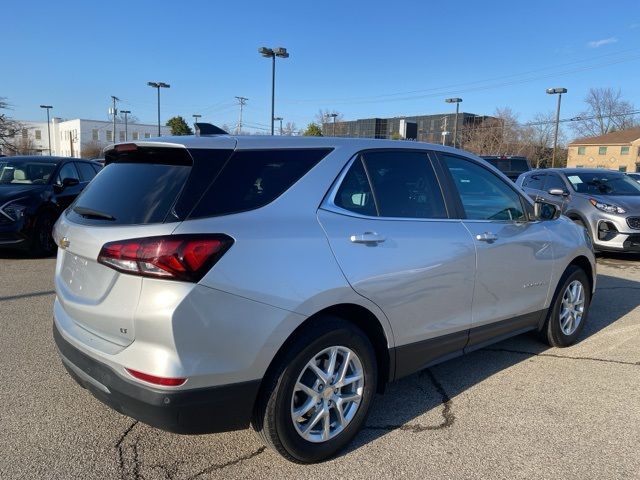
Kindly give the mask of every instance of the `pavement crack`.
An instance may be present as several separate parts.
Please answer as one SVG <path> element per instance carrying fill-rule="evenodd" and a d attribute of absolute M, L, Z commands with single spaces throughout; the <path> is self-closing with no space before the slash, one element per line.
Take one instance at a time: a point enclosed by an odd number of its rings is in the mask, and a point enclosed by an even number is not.
<path fill-rule="evenodd" d="M 118 465 L 120 473 L 120 478 L 124 480 L 132 478 L 136 480 L 139 480 L 143 478 L 140 472 L 140 462 L 138 450 L 138 445 L 140 437 L 136 437 L 131 446 L 132 456 L 129 462 L 125 456 L 125 446 L 124 442 L 127 438 L 132 430 L 139 422 L 134 420 L 131 425 L 127 427 L 118 440 L 114 445 L 117 451 L 118 459 Z"/>
<path fill-rule="evenodd" d="M 412 433 L 421 433 L 427 431 L 432 431 L 445 429 L 451 427 L 455 421 L 455 415 L 452 410 L 452 401 L 449 395 L 430 369 L 426 369 L 420 372 L 419 376 L 427 376 L 440 396 L 442 403 L 442 409 L 441 413 L 443 420 L 440 424 L 436 425 L 404 424 L 369 425 L 362 430 L 386 431 L 391 431 L 395 430 L 406 431 Z M 419 386 L 417 387 L 424 391 L 423 387 Z"/>
<path fill-rule="evenodd" d="M 266 450 L 267 446 L 262 446 L 256 450 L 246 455 L 237 458 L 228 462 L 221 464 L 213 464 L 201 470 L 197 473 L 187 478 L 190 480 L 192 480 L 212 472 L 221 470 L 226 468 L 243 462 L 254 458 L 260 455 Z"/>
<path fill-rule="evenodd" d="M 26 298 L 53 295 L 56 293 L 53 289 L 48 291 L 36 292 L 8 296 L 0 297 L 0 302 L 5 301 L 16 300 Z"/>
<path fill-rule="evenodd" d="M 555 358 L 560 359 L 581 360 L 626 365 L 639 366 L 640 362 L 636 362 L 617 360 L 597 358 L 598 357 L 572 356 L 568 356 L 549 353 L 539 353 L 530 351 L 500 348 L 484 348 L 485 351 L 500 352 L 534 356 Z"/>

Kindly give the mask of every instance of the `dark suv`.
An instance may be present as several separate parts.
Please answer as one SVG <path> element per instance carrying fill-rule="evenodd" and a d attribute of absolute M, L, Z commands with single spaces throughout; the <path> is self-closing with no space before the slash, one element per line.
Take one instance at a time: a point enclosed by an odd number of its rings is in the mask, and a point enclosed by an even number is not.
<path fill-rule="evenodd" d="M 30 250 L 37 255 L 52 255 L 56 248 L 51 235 L 53 225 L 62 211 L 67 208 L 82 190 L 101 168 L 98 163 L 63 157 L 39 156 L 16 156 L 0 158 L 0 247 L 10 247 Z"/>
<path fill-rule="evenodd" d="M 520 175 L 531 170 L 532 169 L 527 158 L 522 156 L 480 156 L 485 160 L 502 172 L 510 179 L 515 182 Z"/>

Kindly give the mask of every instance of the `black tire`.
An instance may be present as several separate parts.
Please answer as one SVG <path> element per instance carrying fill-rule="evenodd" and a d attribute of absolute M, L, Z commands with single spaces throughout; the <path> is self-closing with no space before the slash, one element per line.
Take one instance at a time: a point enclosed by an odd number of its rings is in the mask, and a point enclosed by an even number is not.
<path fill-rule="evenodd" d="M 567 268 L 560 281 L 554 295 L 553 300 L 544 325 L 540 333 L 543 340 L 549 345 L 553 347 L 566 347 L 575 343 L 587 320 L 591 297 L 590 282 L 587 275 L 584 270 L 577 266 L 572 265 Z M 574 281 L 579 281 L 582 285 L 584 293 L 584 309 L 582 317 L 576 329 L 569 335 L 565 333 L 561 327 L 560 316 L 564 294 L 567 289 Z"/>
<path fill-rule="evenodd" d="M 377 385 L 377 363 L 373 347 L 367 336 L 355 325 L 336 317 L 324 316 L 312 324 L 293 340 L 285 353 L 264 380 L 262 388 L 257 400 L 252 426 L 266 445 L 275 450 L 288 460 L 298 463 L 315 463 L 330 458 L 346 446 L 358 432 L 366 420 Z M 308 441 L 299 434 L 292 418 L 291 411 L 295 385 L 308 362 L 325 349 L 334 346 L 346 347 L 356 354 L 362 366 L 364 381 L 363 391 L 360 404 L 350 422 L 334 437 L 320 443 Z"/>
<path fill-rule="evenodd" d="M 58 217 L 53 212 L 45 211 L 40 214 L 36 219 L 32 233 L 31 251 L 34 255 L 47 257 L 55 254 L 57 247 L 53 239 L 52 234 L 53 226 Z"/>

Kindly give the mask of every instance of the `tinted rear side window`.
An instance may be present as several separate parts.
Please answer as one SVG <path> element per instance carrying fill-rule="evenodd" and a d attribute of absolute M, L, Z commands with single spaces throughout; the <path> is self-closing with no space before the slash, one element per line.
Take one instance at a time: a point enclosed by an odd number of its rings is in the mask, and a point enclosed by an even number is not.
<path fill-rule="evenodd" d="M 91 181 L 96 174 L 96 172 L 90 164 L 80 162 L 76 162 L 76 166 L 78 169 L 82 178 L 82 181 L 87 182 Z"/>
<path fill-rule="evenodd" d="M 433 169 L 426 153 L 405 151 L 381 151 L 363 153 L 363 159 L 372 184 L 380 215 L 386 217 L 423 218 L 447 218 L 447 213 L 443 197 Z"/>
<path fill-rule="evenodd" d="M 243 150 L 235 152 L 216 179 L 206 192 L 191 214 L 190 218 L 225 215 L 259 208 L 273 201 L 288 189 L 329 153 L 332 149 L 271 149 L 269 150 Z"/>

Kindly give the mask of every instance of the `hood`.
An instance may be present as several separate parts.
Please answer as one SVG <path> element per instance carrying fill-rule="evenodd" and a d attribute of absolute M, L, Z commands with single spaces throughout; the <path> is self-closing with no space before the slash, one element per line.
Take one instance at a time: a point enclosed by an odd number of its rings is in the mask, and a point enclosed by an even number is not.
<path fill-rule="evenodd" d="M 0 206 L 11 200 L 24 197 L 30 197 L 35 194 L 39 193 L 46 188 L 46 185 L 3 184 L 5 185 L 0 185 Z"/>
<path fill-rule="evenodd" d="M 591 195 L 586 197 L 595 199 L 602 203 L 606 203 L 618 205 L 626 210 L 628 214 L 640 215 L 640 195 L 622 195 L 618 196 L 614 195 Z"/>

